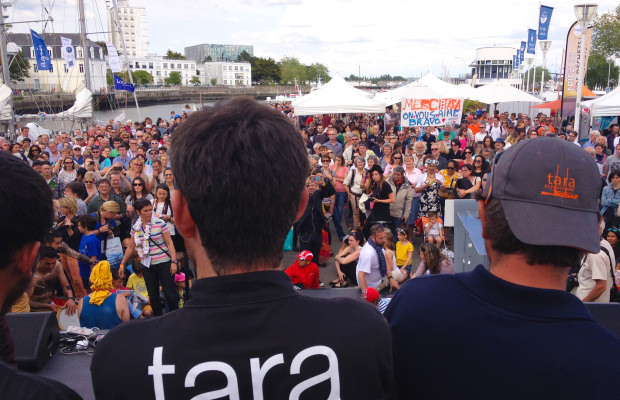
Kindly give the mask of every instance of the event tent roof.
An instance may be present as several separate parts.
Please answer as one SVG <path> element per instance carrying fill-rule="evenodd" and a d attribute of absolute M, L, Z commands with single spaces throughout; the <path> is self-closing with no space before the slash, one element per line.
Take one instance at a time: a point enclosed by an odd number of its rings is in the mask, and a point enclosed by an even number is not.
<path fill-rule="evenodd" d="M 419 98 L 454 97 L 463 97 L 463 91 L 456 86 L 442 80 L 429 73 L 416 81 L 389 91 L 376 93 L 375 99 L 386 102 L 387 105 L 392 105 L 401 102 L 402 98 Z"/>
<path fill-rule="evenodd" d="M 507 84 L 497 81 L 475 89 L 475 94 L 473 100 L 479 101 L 483 103 L 490 104 L 504 102 L 522 102 L 541 103 L 542 100 L 514 87 Z"/>
<path fill-rule="evenodd" d="M 595 116 L 616 116 L 620 115 L 620 86 L 601 97 L 591 100 L 580 102 L 581 108 L 590 108 L 590 115 Z"/>
<path fill-rule="evenodd" d="M 385 103 L 371 98 L 370 98 L 366 92 L 355 88 L 348 83 L 339 75 L 335 75 L 329 82 L 314 92 L 295 100 L 292 104 L 295 110 L 296 115 L 333 114 L 334 113 L 385 113 Z"/>

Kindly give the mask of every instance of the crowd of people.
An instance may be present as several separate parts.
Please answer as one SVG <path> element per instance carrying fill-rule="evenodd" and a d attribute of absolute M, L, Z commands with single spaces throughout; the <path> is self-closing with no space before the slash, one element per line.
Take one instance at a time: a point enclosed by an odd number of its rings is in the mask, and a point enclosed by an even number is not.
<path fill-rule="evenodd" d="M 570 356 L 563 350 L 573 340 L 596 339 L 588 350 L 620 355 L 620 342 L 596 324 L 580 302 L 608 302 L 612 299 L 619 252 L 620 159 L 609 149 L 620 148 L 619 125 L 612 125 L 607 132 L 592 131 L 588 141 L 580 144 L 570 122 L 557 127 L 544 115 L 471 113 L 456 126 L 401 128 L 396 114 L 388 109 L 385 115 L 295 116 L 290 105 L 265 106 L 247 98 L 236 98 L 199 112 L 124 124 L 117 121 L 79 131 L 34 137 L 23 127 L 16 142 L 3 141 L 0 156 L 7 184 L 31 190 L 14 195 L 2 222 L 25 217 L 14 211 L 33 203 L 39 208 L 27 219 L 39 218 L 36 224 L 2 232 L 8 254 L 0 256 L 0 281 L 3 311 L 65 310 L 77 314 L 83 326 L 114 330 L 98 345 L 91 370 L 97 398 L 192 396 L 209 391 L 210 396 L 296 398 L 306 390 L 312 398 L 434 398 L 475 397 L 477 392 L 517 398 L 541 391 L 548 399 L 557 385 L 543 385 L 535 377 L 516 388 L 508 379 L 543 354 L 553 358 L 538 359 L 537 370 L 559 383 L 564 375 L 552 366 Z M 446 248 L 453 236 L 443 224 L 446 199 L 477 199 L 491 268 L 454 276 L 454 262 Z M 335 288 L 358 286 L 362 296 L 386 317 L 361 302 L 300 297 L 296 289 L 318 289 L 324 243 L 331 243 L 337 278 L 328 284 Z M 511 372 L 482 391 L 473 375 L 483 370 L 488 377 L 498 372 L 497 353 L 505 358 L 512 349 L 486 349 L 498 336 L 526 343 L 527 351 L 512 354 Z M 283 240 L 292 228 L 297 260 L 282 273 Z M 466 355 L 439 374 L 428 367 L 438 355 L 442 361 L 459 352 Z M 592 395 L 592 385 L 581 379 L 562 389 L 562 393 Z M 610 374 L 614 371 L 598 358 L 587 367 Z M 223 373 L 227 381 L 197 378 L 210 370 Z M 567 330 L 547 323 L 556 317 L 574 322 Z M 562 292 L 570 277 L 575 277 L 574 295 Z M 414 238 L 419 237 L 419 263 L 414 266 Z M 130 350 L 122 376 L 113 372 Z M 417 346 L 432 337 L 446 346 Z M 458 380 L 459 385 L 440 385 L 445 376 Z M 130 304 L 141 301 L 140 313 L 131 315 Z M 545 304 L 566 304 L 541 310 L 536 299 Z M 546 333 L 536 347 L 534 336 L 539 330 Z M 582 227 L 577 234 L 566 227 L 573 222 Z M 387 288 L 397 295 L 385 299 L 380 293 Z M 547 230 L 530 228 L 542 222 Z M 596 393 L 610 393 L 605 384 Z M 128 289 L 140 295 L 128 299 Z M 305 381 L 290 378 L 300 374 Z"/>

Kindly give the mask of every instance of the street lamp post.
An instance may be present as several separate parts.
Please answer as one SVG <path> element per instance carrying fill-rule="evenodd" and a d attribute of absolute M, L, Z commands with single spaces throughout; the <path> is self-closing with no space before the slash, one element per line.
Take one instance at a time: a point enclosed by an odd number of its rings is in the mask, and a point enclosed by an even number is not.
<path fill-rule="evenodd" d="M 551 40 L 541 40 L 540 42 L 539 40 L 539 45 L 543 54 L 543 66 L 541 78 L 540 94 L 542 99 L 542 97 L 544 86 L 544 80 L 546 64 L 546 59 L 547 53 L 550 48 L 551 44 Z"/>
<path fill-rule="evenodd" d="M 527 76 L 526 80 L 527 86 L 526 85 L 526 90 L 529 94 L 530 83 L 531 67 L 534 59 L 533 57 L 527 57 L 526 59 L 528 66 Z"/>
<path fill-rule="evenodd" d="M 574 6 L 575 14 L 580 26 L 581 34 L 579 65 L 578 73 L 577 92 L 575 111 L 575 129 L 580 135 L 581 140 L 580 117 L 580 105 L 582 96 L 584 71 L 586 67 L 584 60 L 585 56 L 585 43 L 587 35 L 587 29 L 592 22 L 597 9 L 597 4 L 578 4 Z"/>

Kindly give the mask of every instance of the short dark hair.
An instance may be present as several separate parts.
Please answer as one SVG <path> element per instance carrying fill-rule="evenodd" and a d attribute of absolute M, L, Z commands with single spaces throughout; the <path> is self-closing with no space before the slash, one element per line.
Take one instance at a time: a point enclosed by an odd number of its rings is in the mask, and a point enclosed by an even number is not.
<path fill-rule="evenodd" d="M 127 149 L 129 148 L 124 142 L 122 143 L 118 146 L 118 149 L 124 148 Z"/>
<path fill-rule="evenodd" d="M 58 253 L 54 248 L 47 246 L 45 246 L 40 249 L 39 254 L 39 255 L 41 259 L 46 258 L 51 258 L 55 259 L 58 257 Z"/>
<path fill-rule="evenodd" d="M 85 191 L 83 184 L 79 182 L 70 182 L 64 187 L 67 188 L 74 194 L 81 197 L 81 196 Z"/>
<path fill-rule="evenodd" d="M 52 225 L 53 219 L 53 210 L 52 193 L 50 188 L 42 177 L 21 160 L 11 155 L 7 152 L 0 151 L 0 202 L 2 206 L 0 210 L 0 237 L 0 269 L 6 268 L 13 260 L 18 251 L 25 245 L 42 241 Z"/>
<path fill-rule="evenodd" d="M 379 224 L 374 224 L 370 229 L 370 236 L 374 236 L 378 233 L 384 232 L 385 231 L 385 227 L 383 225 Z"/>
<path fill-rule="evenodd" d="M 133 206 L 136 211 L 140 212 L 144 207 L 151 206 L 152 204 L 148 199 L 144 198 L 140 198 L 134 202 Z"/>
<path fill-rule="evenodd" d="M 102 184 L 106 184 L 110 186 L 111 186 L 111 185 L 110 181 L 106 178 L 102 179 L 97 182 L 97 187 L 98 187 Z"/>
<path fill-rule="evenodd" d="M 83 215 L 79 217 L 79 224 L 80 224 L 85 228 L 90 231 L 95 230 L 97 223 L 97 219 L 94 215 L 86 214 L 88 215 Z"/>
<path fill-rule="evenodd" d="M 563 246 L 551 246 L 533 245 L 527 244 L 521 241 L 515 236 L 510 227 L 506 218 L 503 208 L 499 199 L 491 198 L 485 203 L 485 218 L 486 222 L 483 234 L 490 242 L 491 247 L 498 253 L 507 255 L 512 254 L 520 254 L 524 256 L 528 265 L 543 264 L 547 264 L 559 267 L 579 267 L 582 259 L 588 253 L 580 249 Z M 484 200 L 482 193 L 476 195 L 478 200 Z"/>
<path fill-rule="evenodd" d="M 220 272 L 237 263 L 248 268 L 258 265 L 275 268 L 282 260 L 284 239 L 295 221 L 309 168 L 307 155 L 302 137 L 284 115 L 273 109 L 252 99 L 244 97 L 235 97 L 193 113 L 175 131 L 172 137 L 171 160 L 177 184 L 186 199 L 190 214 L 195 222 L 204 247 L 216 273 Z M 253 221 L 248 232 L 247 221 Z M 286 152 L 286 157 L 282 157 L 283 148 Z M 249 232 L 251 239 L 246 240 Z"/>
<path fill-rule="evenodd" d="M 46 243 L 52 243 L 55 239 L 56 238 L 62 238 L 63 236 L 63 234 L 61 230 L 59 229 L 54 229 L 47 233 L 44 240 L 45 242 Z"/>

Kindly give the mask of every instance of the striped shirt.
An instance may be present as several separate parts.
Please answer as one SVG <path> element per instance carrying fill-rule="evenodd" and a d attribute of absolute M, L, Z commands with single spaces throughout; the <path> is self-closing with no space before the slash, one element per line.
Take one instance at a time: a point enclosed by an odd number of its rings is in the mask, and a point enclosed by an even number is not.
<path fill-rule="evenodd" d="M 163 251 L 170 252 L 166 245 L 163 237 L 163 233 L 169 233 L 169 229 L 166 223 L 162 220 L 158 218 L 152 218 L 151 223 L 149 245 L 149 254 L 151 258 L 150 264 L 152 265 L 170 261 L 170 257 Z M 137 233 L 139 240 L 143 240 L 144 236 L 144 229 L 142 225 L 141 219 L 138 219 L 132 228 L 132 236 L 134 239 Z M 135 246 L 139 246 L 138 242 Z"/>

